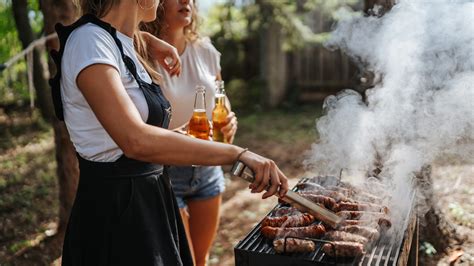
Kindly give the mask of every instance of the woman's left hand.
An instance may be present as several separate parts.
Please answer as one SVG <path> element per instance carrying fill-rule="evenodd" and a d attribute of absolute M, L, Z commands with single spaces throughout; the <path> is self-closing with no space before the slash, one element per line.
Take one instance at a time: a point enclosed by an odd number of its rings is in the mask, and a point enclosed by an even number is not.
<path fill-rule="evenodd" d="M 144 37 L 149 48 L 150 53 L 151 57 L 157 61 L 171 76 L 179 76 L 181 71 L 181 61 L 177 49 L 171 45 L 147 32 L 141 32 Z"/>
<path fill-rule="evenodd" d="M 237 129 L 238 122 L 234 112 L 230 112 L 227 117 L 226 120 L 227 124 L 223 127 L 222 126 L 221 130 L 224 135 L 224 139 L 229 143 L 233 143 L 234 139 Z"/>

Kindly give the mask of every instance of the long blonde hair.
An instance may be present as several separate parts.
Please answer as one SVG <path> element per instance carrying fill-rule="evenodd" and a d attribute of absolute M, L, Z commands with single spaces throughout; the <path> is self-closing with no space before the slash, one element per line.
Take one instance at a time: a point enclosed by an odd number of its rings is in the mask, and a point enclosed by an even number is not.
<path fill-rule="evenodd" d="M 154 68 L 150 53 L 145 41 L 137 28 L 134 34 L 134 45 L 137 56 L 140 62 L 144 67 L 151 77 L 154 82 L 160 82 L 162 78 L 160 74 Z M 90 14 L 94 15 L 99 18 L 103 17 L 115 6 L 119 4 L 123 0 L 74 0 L 75 4 L 79 7 L 79 11 L 81 15 L 86 14 Z"/>
<path fill-rule="evenodd" d="M 164 32 L 167 26 L 166 22 L 164 21 L 165 17 L 164 15 L 166 2 L 168 0 L 162 0 L 157 10 L 157 17 L 154 21 L 146 23 L 140 23 L 140 29 L 148 32 L 152 34 L 157 37 L 161 36 Z M 196 0 L 194 0 L 194 7 L 191 14 L 192 18 L 191 23 L 184 28 L 184 33 L 188 42 L 193 42 L 199 38 L 198 27 L 198 14 L 197 9 Z"/>

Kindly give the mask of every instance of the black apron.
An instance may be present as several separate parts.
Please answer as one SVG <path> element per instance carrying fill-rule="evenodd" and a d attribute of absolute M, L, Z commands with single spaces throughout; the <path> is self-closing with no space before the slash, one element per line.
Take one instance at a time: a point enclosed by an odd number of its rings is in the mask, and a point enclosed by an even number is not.
<path fill-rule="evenodd" d="M 63 250 L 62 265 L 193 265 L 192 259 L 179 211 L 166 170 L 160 165 L 129 159 L 123 155 L 116 162 L 95 162 L 84 159 L 78 156 L 80 172 L 79 185 L 66 232 Z M 111 25 L 100 20 L 92 15 L 85 15 L 67 28 L 59 24 L 55 27 L 60 41 L 60 52 L 53 51 L 52 55 L 57 67 L 57 75 L 50 81 L 56 114 L 59 119 L 63 120 L 63 110 L 60 87 L 61 69 L 61 61 L 67 39 L 73 30 L 89 22 L 96 24 L 108 32 L 114 39 L 121 53 L 122 58 L 127 68 L 134 77 L 145 97 L 149 111 L 147 124 L 167 128 L 170 120 L 170 104 L 163 95 L 158 84 L 148 84 L 141 79 L 131 58 L 124 54 L 122 44 L 116 35 L 116 31 Z"/>

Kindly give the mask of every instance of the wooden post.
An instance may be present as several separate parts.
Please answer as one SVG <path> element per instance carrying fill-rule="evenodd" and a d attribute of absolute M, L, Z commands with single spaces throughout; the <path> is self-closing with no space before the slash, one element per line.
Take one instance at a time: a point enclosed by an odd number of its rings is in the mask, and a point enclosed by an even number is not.
<path fill-rule="evenodd" d="M 263 78 L 267 84 L 267 91 L 265 99 L 266 104 L 271 107 L 275 107 L 282 102 L 286 94 L 287 69 L 287 57 L 282 48 L 282 34 L 281 27 L 277 22 L 272 22 L 271 24 L 263 35 L 264 39 L 262 40 L 263 50 L 262 70 Z"/>

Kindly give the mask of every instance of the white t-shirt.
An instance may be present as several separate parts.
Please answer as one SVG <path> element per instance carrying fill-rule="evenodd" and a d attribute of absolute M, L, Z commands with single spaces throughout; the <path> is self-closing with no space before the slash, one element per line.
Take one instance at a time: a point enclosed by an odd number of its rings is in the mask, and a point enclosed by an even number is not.
<path fill-rule="evenodd" d="M 181 56 L 182 69 L 179 77 L 173 76 L 172 78 L 160 65 L 157 70 L 163 76 L 162 89 L 164 94 L 172 106 L 172 117 L 169 128 L 174 129 L 183 125 L 189 121 L 193 112 L 195 93 L 197 85 L 203 85 L 206 89 L 206 109 L 208 118 L 212 119 L 212 110 L 214 106 L 215 85 L 216 75 L 221 71 L 220 62 L 220 54 L 212 44 L 209 38 L 202 38 L 190 43 L 188 43 L 184 52 Z"/>
<path fill-rule="evenodd" d="M 115 67 L 119 73 L 126 91 L 137 108 L 144 122 L 148 117 L 148 107 L 144 95 L 132 75 L 126 67 L 121 57 L 119 49 L 111 35 L 95 24 L 89 23 L 74 30 L 68 38 L 62 60 L 61 90 L 61 94 L 64 110 L 64 119 L 72 141 L 77 152 L 85 159 L 101 162 L 109 162 L 116 161 L 123 153 L 97 119 L 78 87 L 76 83 L 77 75 L 85 68 L 94 64 L 106 64 Z M 132 59 L 137 67 L 138 75 L 146 82 L 151 83 L 151 79 L 137 58 L 134 50 L 133 39 L 117 31 L 117 35 L 122 44 L 124 53 Z M 108 90 L 105 86 L 101 89 Z"/>

